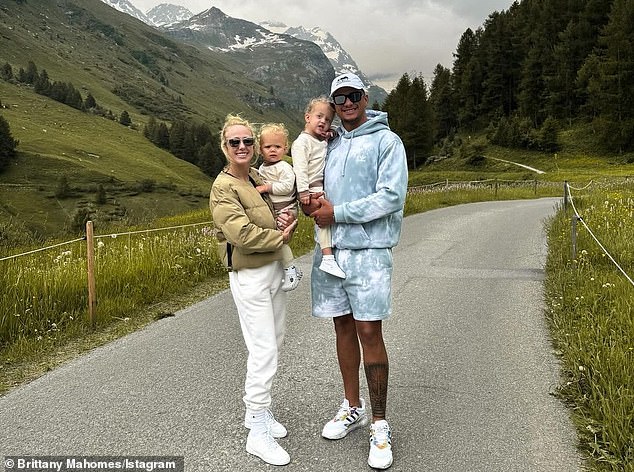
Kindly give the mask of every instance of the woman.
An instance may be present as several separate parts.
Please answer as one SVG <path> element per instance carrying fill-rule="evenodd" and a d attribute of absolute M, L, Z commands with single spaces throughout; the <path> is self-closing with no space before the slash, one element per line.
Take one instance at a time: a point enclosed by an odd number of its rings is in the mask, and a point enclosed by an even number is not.
<path fill-rule="evenodd" d="M 289 454 L 274 439 L 286 437 L 287 431 L 274 417 L 270 409 L 271 401 L 271 384 L 277 369 L 278 353 L 282 343 L 285 329 L 286 303 L 286 293 L 281 288 L 284 275 L 281 261 L 283 257 L 282 248 L 290 239 L 297 222 L 292 216 L 276 222 L 272 203 L 267 194 L 260 194 L 256 189 L 262 182 L 256 170 L 251 167 L 256 158 L 257 141 L 252 124 L 238 116 L 228 114 L 220 136 L 222 149 L 227 161 L 227 167 L 216 177 L 211 190 L 210 205 L 219 243 L 219 253 L 229 272 L 230 287 L 239 316 L 242 332 L 248 353 L 244 400 L 246 408 L 245 426 L 250 429 L 247 439 L 246 451 L 273 465 L 284 465 L 290 462 Z M 286 228 L 279 231 L 277 223 Z"/>

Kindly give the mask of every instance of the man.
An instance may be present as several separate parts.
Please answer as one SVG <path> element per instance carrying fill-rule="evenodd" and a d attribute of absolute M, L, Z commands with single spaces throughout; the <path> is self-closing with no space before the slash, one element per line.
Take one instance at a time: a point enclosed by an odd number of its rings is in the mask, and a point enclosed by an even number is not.
<path fill-rule="evenodd" d="M 399 240 L 408 178 L 405 149 L 399 137 L 388 128 L 386 113 L 367 110 L 368 96 L 360 78 L 351 72 L 336 77 L 332 83 L 330 95 L 341 124 L 329 145 L 324 176 L 325 197 L 307 209 L 319 227 L 332 225 L 332 241 L 337 261 L 346 274 L 346 279 L 338 278 L 318 269 L 322 257 L 320 251 L 315 251 L 312 272 L 312 289 L 313 317 L 333 317 L 336 336 L 337 357 L 343 381 L 344 400 L 336 416 L 323 427 L 322 436 L 329 439 L 341 439 L 354 430 L 368 424 L 365 402 L 360 396 L 359 368 L 362 353 L 371 406 L 370 447 L 368 463 L 372 468 L 385 469 L 392 465 L 391 431 L 386 419 L 386 405 L 388 386 L 388 358 L 382 334 L 382 323 L 391 313 L 392 249 Z"/>

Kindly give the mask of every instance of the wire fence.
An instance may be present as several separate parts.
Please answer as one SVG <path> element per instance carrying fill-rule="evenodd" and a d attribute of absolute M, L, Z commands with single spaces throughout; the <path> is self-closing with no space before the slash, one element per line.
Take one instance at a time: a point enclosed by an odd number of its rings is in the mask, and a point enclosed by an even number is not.
<path fill-rule="evenodd" d="M 561 186 L 561 183 L 535 180 L 516 180 L 486 179 L 485 180 L 469 181 L 453 181 L 447 180 L 430 184 L 421 185 L 408 187 L 408 194 L 414 194 L 452 191 L 470 189 L 492 189 L 497 196 L 497 190 L 504 187 L 511 188 L 532 188 L 536 194 L 538 188 L 552 188 Z M 168 227 L 155 228 L 117 233 L 112 233 L 99 235 L 95 235 L 93 239 L 114 238 L 129 235 L 150 233 L 211 224 L 211 220 L 206 222 Z M 85 241 L 87 237 L 83 237 L 35 249 L 17 254 L 0 257 L 0 262 L 18 258 L 60 247 L 73 244 L 80 241 Z"/>
<path fill-rule="evenodd" d="M 434 183 L 408 187 L 408 193 L 412 194 L 441 192 L 459 190 L 486 189 L 493 189 L 497 196 L 497 191 L 502 188 L 526 188 L 533 189 L 534 193 L 537 193 L 538 188 L 552 188 L 561 187 L 561 183 L 538 180 L 513 180 L 489 179 L 470 181 L 453 181 L 447 180 Z"/>
<path fill-rule="evenodd" d="M 498 188 L 532 188 L 536 194 L 538 188 L 551 188 L 560 187 L 562 183 L 537 180 L 512 180 L 490 179 L 471 181 L 452 181 L 446 180 L 433 183 L 408 187 L 408 194 L 416 194 L 475 189 L 493 189 L 497 195 Z M 579 214 L 574 204 L 571 190 L 580 191 L 587 189 L 595 182 L 591 181 L 582 188 L 574 188 L 566 181 L 564 185 L 564 207 L 570 204 L 574 211 L 573 222 L 573 259 L 576 251 L 576 223 L 581 222 L 588 231 L 591 236 L 617 267 L 634 286 L 632 279 L 612 257 Z M 94 235 L 95 240 L 140 234 L 148 234 L 156 232 L 173 230 L 212 224 L 212 220 L 205 222 L 132 231 Z M 12 255 L 0 257 L 0 262 L 15 259 L 56 248 L 73 244 L 82 241 L 86 241 L 86 236 L 58 243 Z"/>
<path fill-rule="evenodd" d="M 571 191 L 572 190 L 580 191 L 585 190 L 592 185 L 593 181 L 592 181 L 582 188 L 575 188 L 571 186 L 566 181 L 564 184 L 564 189 L 565 193 L 564 198 L 564 208 L 566 209 L 569 204 L 573 212 L 571 223 L 572 255 L 573 260 L 576 259 L 576 253 L 577 249 L 576 245 L 577 235 L 577 223 L 581 223 L 606 256 L 624 276 L 629 281 L 632 286 L 634 286 L 634 280 L 626 272 L 600 241 L 577 210 Z"/>
<path fill-rule="evenodd" d="M 164 231 L 212 224 L 211 220 L 206 222 L 182 225 L 157 228 L 151 228 L 143 230 L 131 231 L 119 233 L 112 233 L 93 236 L 95 240 L 105 238 L 116 238 L 120 236 L 139 234 L 147 234 L 155 232 Z M 36 249 L 21 253 L 3 257 L 0 258 L 0 262 L 38 253 L 51 249 L 73 244 L 80 241 L 86 241 L 86 236 Z"/>

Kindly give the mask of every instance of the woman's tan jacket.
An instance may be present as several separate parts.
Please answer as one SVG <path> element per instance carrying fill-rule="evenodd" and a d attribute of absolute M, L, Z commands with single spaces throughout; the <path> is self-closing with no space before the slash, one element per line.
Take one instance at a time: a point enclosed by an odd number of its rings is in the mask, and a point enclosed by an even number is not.
<path fill-rule="evenodd" d="M 283 241 L 282 234 L 277 228 L 272 204 L 268 194 L 259 194 L 253 183 L 235 178 L 223 170 L 216 178 L 212 186 L 210 197 L 210 206 L 218 243 L 218 253 L 224 265 L 230 270 L 261 267 L 273 261 L 282 260 L 282 251 Z M 256 169 L 251 168 L 250 177 L 257 186 L 263 183 Z"/>

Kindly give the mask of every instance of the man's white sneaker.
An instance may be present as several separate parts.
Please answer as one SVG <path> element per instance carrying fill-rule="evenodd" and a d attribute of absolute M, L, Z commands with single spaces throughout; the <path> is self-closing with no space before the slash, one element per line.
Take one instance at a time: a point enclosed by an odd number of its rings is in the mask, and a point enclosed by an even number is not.
<path fill-rule="evenodd" d="M 288 267 L 284 271 L 284 280 L 281 289 L 286 292 L 293 290 L 298 286 L 303 274 L 300 269 L 293 265 Z"/>
<path fill-rule="evenodd" d="M 273 413 L 268 409 L 266 409 L 265 414 L 265 421 L 266 427 L 271 434 L 273 438 L 282 438 L 286 437 L 288 433 L 286 428 L 280 423 L 275 419 Z M 252 427 L 252 416 L 248 410 L 245 414 L 244 425 L 246 428 L 251 429 Z"/>
<path fill-rule="evenodd" d="M 391 430 L 386 420 L 380 420 L 373 423 L 370 428 L 370 449 L 368 459 L 369 466 L 376 469 L 387 469 L 392 465 L 393 459 L 391 444 Z"/>
<path fill-rule="evenodd" d="M 323 428 L 322 435 L 325 438 L 334 440 L 343 438 L 350 432 L 358 428 L 368 424 L 368 418 L 366 414 L 365 403 L 361 398 L 361 406 L 357 407 L 350 407 L 348 400 L 345 398 L 339 410 L 333 419 L 328 422 Z"/>
<path fill-rule="evenodd" d="M 271 435 L 269 431 L 257 431 L 253 428 L 249 433 L 246 444 L 246 451 L 251 454 L 255 455 L 267 463 L 279 466 L 288 464 L 290 461 L 290 456 L 276 441 Z"/>
<path fill-rule="evenodd" d="M 336 277 L 344 279 L 346 278 L 346 274 L 340 267 L 333 256 L 323 256 L 320 264 L 319 269 Z"/>

